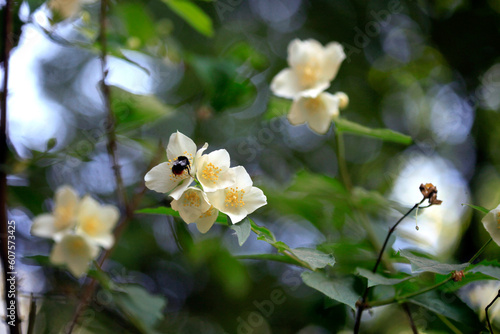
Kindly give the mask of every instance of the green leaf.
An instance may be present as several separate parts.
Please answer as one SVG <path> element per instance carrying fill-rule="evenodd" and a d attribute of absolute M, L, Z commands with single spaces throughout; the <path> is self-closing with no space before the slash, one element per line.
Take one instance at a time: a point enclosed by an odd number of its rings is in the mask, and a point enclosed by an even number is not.
<path fill-rule="evenodd" d="M 170 7 L 170 9 L 186 21 L 190 25 L 196 30 L 205 36 L 212 37 L 214 33 L 212 21 L 210 17 L 205 13 L 195 4 L 190 1 L 186 0 L 161 0 Z"/>
<path fill-rule="evenodd" d="M 234 224 L 230 225 L 230 228 L 235 231 L 236 234 L 238 238 L 239 245 L 242 246 L 248 238 L 250 236 L 251 228 L 251 224 L 249 218 L 247 217 L 242 221 L 236 224 Z"/>
<path fill-rule="evenodd" d="M 330 298 L 340 302 L 349 306 L 354 310 L 356 310 L 356 303 L 360 296 L 354 289 L 353 285 L 354 281 L 352 277 L 347 276 L 347 277 L 330 278 L 325 273 L 319 272 L 311 272 L 307 271 L 300 274 L 305 284 L 321 292 Z"/>
<path fill-rule="evenodd" d="M 478 211 L 486 214 L 490 212 L 491 211 L 483 207 L 470 204 L 464 203 L 461 205 L 465 205 L 469 207 Z"/>
<path fill-rule="evenodd" d="M 372 137 L 386 141 L 409 145 L 413 142 L 411 137 L 394 131 L 389 129 L 375 129 L 369 128 L 359 124 L 352 122 L 342 118 L 339 118 L 334 121 L 337 130 L 346 133 L 350 133 L 362 136 Z"/>
<path fill-rule="evenodd" d="M 471 269 L 470 269 L 466 275 L 469 273 L 481 273 L 485 275 L 492 277 L 490 278 L 495 278 L 499 280 L 500 280 L 500 267 L 481 265 L 479 265 L 475 267 Z"/>
<path fill-rule="evenodd" d="M 419 271 L 426 271 L 445 275 L 455 271 L 465 270 L 464 269 L 469 266 L 469 263 L 457 264 L 445 264 L 437 262 L 437 261 L 415 255 L 407 250 L 400 250 L 400 256 L 404 257 L 410 261 L 412 269 L 412 272 Z"/>
<path fill-rule="evenodd" d="M 272 243 L 276 242 L 276 239 L 274 235 L 270 230 L 265 227 L 257 225 L 253 220 L 249 219 L 251 224 L 251 228 L 257 235 L 259 240 L 263 240 L 267 242 L 272 242 Z"/>
<path fill-rule="evenodd" d="M 237 259 L 244 260 L 265 260 L 272 261 L 281 262 L 294 265 L 302 266 L 300 263 L 290 257 L 278 254 L 250 254 L 248 255 L 239 255 L 233 256 Z"/>
<path fill-rule="evenodd" d="M 402 282 L 412 277 L 413 276 L 409 276 L 404 278 L 388 278 L 381 275 L 377 273 L 373 273 L 373 272 L 364 268 L 357 268 L 357 273 L 362 276 L 368 279 L 368 287 L 370 287 L 378 285 L 394 285 Z"/>
<path fill-rule="evenodd" d="M 332 254 L 327 254 L 318 250 L 314 249 L 304 248 L 295 248 L 290 251 L 301 260 L 309 264 L 312 269 L 315 270 L 319 268 L 323 268 L 327 266 L 333 266 L 335 263 L 335 259 Z"/>
<path fill-rule="evenodd" d="M 34 255 L 32 256 L 25 256 L 22 258 L 23 260 L 22 262 L 29 265 L 39 265 L 43 266 L 52 265 L 48 256 L 38 255 Z"/>
<path fill-rule="evenodd" d="M 116 289 L 112 292 L 113 298 L 118 307 L 122 310 L 133 323 L 139 329 L 143 332 L 150 333 L 157 322 L 163 318 L 163 310 L 166 305 L 166 300 L 162 297 L 152 295 L 141 286 L 133 284 L 122 284 L 116 286 Z"/>
<path fill-rule="evenodd" d="M 477 320 L 477 316 L 473 310 L 471 309 L 455 295 L 449 294 L 445 294 L 442 292 L 432 291 L 427 293 L 417 296 L 408 300 L 409 302 L 427 309 L 438 314 L 440 314 L 448 318 L 472 327 L 476 327 L 481 326 Z"/>

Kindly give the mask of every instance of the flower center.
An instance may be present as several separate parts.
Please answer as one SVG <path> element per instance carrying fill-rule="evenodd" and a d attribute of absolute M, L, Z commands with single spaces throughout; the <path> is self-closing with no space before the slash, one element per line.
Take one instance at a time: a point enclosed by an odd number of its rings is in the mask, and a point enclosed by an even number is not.
<path fill-rule="evenodd" d="M 100 227 L 100 223 L 98 219 L 94 216 L 90 217 L 85 220 L 82 226 L 82 230 L 87 234 L 93 236 L 94 236 L 99 233 Z"/>
<path fill-rule="evenodd" d="M 226 188 L 225 206 L 227 207 L 231 206 L 232 207 L 243 207 L 245 204 L 243 200 L 243 196 L 245 192 L 243 189 L 239 190 L 238 191 L 238 187 L 234 188 Z"/>
<path fill-rule="evenodd" d="M 69 250 L 72 254 L 79 255 L 85 253 L 85 242 L 80 238 L 76 239 L 73 239 L 69 245 L 68 245 Z"/>
<path fill-rule="evenodd" d="M 211 163 L 208 163 L 203 169 L 202 173 L 202 177 L 207 180 L 212 182 L 215 184 L 219 177 L 219 174 L 221 170 L 220 168 L 215 166 Z"/>
<path fill-rule="evenodd" d="M 55 224 L 55 228 L 58 230 L 62 230 L 68 228 L 70 225 L 71 220 L 73 217 L 73 209 L 72 211 L 70 207 L 57 207 L 55 210 L 55 217 L 56 215 Z"/>
<path fill-rule="evenodd" d="M 194 206 L 199 207 L 201 203 L 201 201 L 199 195 L 194 191 L 189 191 L 188 193 L 187 191 L 183 199 L 183 206 Z"/>
<path fill-rule="evenodd" d="M 323 103 L 320 97 L 319 96 L 315 98 L 307 98 L 304 103 L 304 106 L 309 112 L 314 113 L 321 107 L 323 106 Z"/>
<path fill-rule="evenodd" d="M 303 87 L 308 87 L 312 86 L 317 82 L 319 75 L 319 64 L 317 60 L 315 59 L 311 59 L 308 63 L 304 65 L 298 66 L 299 74 L 300 72 L 299 78 L 300 82 Z"/>
<path fill-rule="evenodd" d="M 215 211 L 215 209 L 212 204 L 211 207 L 198 218 L 205 218 L 209 217 L 213 215 Z"/>

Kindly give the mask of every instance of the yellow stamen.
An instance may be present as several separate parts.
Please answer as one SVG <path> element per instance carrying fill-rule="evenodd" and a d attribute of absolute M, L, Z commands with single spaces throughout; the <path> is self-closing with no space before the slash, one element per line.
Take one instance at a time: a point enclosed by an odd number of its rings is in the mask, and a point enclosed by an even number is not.
<path fill-rule="evenodd" d="M 62 207 L 60 206 L 55 209 L 55 227 L 58 231 L 59 230 L 65 229 L 70 226 L 70 223 L 73 217 L 73 212 L 72 208 L 68 206 Z"/>
<path fill-rule="evenodd" d="M 201 200 L 197 192 L 193 191 L 187 191 L 183 199 L 183 206 L 192 206 L 199 207 L 201 204 Z"/>
<path fill-rule="evenodd" d="M 320 65 L 317 59 L 314 58 L 309 60 L 307 64 L 296 66 L 299 74 L 299 78 L 300 82 L 303 87 L 309 87 L 314 85 L 317 81 L 319 77 L 320 73 Z"/>
<path fill-rule="evenodd" d="M 321 98 L 319 96 L 315 98 L 307 98 L 304 103 L 304 106 L 309 112 L 314 113 L 320 108 L 323 106 L 323 102 Z"/>
<path fill-rule="evenodd" d="M 202 176 L 205 180 L 213 182 L 215 184 L 216 182 L 219 178 L 219 174 L 221 170 L 220 168 L 215 166 L 211 163 L 207 163 L 209 164 L 205 165 L 202 171 Z"/>
<path fill-rule="evenodd" d="M 82 224 L 82 230 L 87 234 L 92 236 L 97 235 L 100 231 L 100 221 L 95 216 L 91 216 L 86 219 Z"/>
<path fill-rule="evenodd" d="M 245 204 L 243 200 L 243 197 L 245 192 L 242 188 L 242 190 L 238 190 L 238 187 L 234 188 L 230 187 L 232 188 L 225 188 L 226 191 L 225 204 L 226 207 L 232 206 L 230 207 L 243 207 Z"/>
<path fill-rule="evenodd" d="M 206 218 L 212 216 L 214 214 L 215 210 L 213 206 L 213 204 L 207 211 L 202 214 L 199 218 Z"/>

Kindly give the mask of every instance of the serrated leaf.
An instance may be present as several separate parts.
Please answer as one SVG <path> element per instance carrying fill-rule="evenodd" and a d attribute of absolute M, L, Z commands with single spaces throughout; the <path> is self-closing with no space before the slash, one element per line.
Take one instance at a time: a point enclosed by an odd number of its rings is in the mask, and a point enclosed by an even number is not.
<path fill-rule="evenodd" d="M 475 205 L 464 203 L 461 205 L 465 205 L 482 213 L 486 213 L 486 214 L 490 212 L 491 211 L 483 207 Z"/>
<path fill-rule="evenodd" d="M 409 302 L 427 309 L 438 314 L 440 314 L 448 318 L 467 325 L 473 327 L 481 326 L 477 320 L 477 316 L 473 310 L 471 309 L 455 295 L 451 294 L 447 295 L 437 291 L 432 291 L 427 293 L 417 296 L 408 300 Z"/>
<path fill-rule="evenodd" d="M 397 278 L 388 278 L 381 275 L 377 273 L 373 273 L 373 272 L 364 268 L 357 268 L 357 273 L 362 276 L 368 279 L 368 287 L 370 287 L 378 285 L 394 285 L 402 282 L 412 277 L 413 276 L 407 276 L 409 277 L 399 279 Z"/>
<path fill-rule="evenodd" d="M 455 264 L 445 264 L 429 259 L 415 255 L 407 250 L 400 250 L 400 256 L 404 257 L 410 261 L 412 272 L 421 271 L 426 271 L 445 275 L 450 273 L 454 271 L 458 271 L 463 270 L 469 266 L 469 263 Z"/>
<path fill-rule="evenodd" d="M 389 129 L 375 129 L 369 128 L 359 124 L 352 122 L 342 118 L 339 118 L 334 121 L 337 130 L 345 133 L 349 133 L 358 135 L 371 137 L 379 139 L 386 141 L 409 145 L 413 142 L 411 137 Z"/>
<path fill-rule="evenodd" d="M 500 280 L 500 267 L 491 266 L 479 265 L 469 270 L 468 273 L 481 273 L 483 274 L 491 277 Z"/>
<path fill-rule="evenodd" d="M 250 236 L 251 228 L 251 224 L 249 218 L 247 217 L 240 222 L 236 224 L 230 224 L 230 228 L 235 231 L 235 232 L 237 236 L 239 245 L 242 246 L 248 238 Z"/>
<path fill-rule="evenodd" d="M 163 309 L 166 305 L 166 300 L 162 297 L 152 295 L 141 286 L 133 284 L 123 284 L 117 285 L 116 289 L 112 292 L 113 298 L 118 307 L 125 313 L 140 330 L 148 333 L 152 331 L 155 324 L 163 318 Z"/>
<path fill-rule="evenodd" d="M 335 259 L 332 254 L 327 254 L 318 250 L 314 249 L 304 248 L 295 248 L 290 251 L 301 260 L 309 264 L 313 271 L 314 270 L 328 266 L 333 266 L 335 263 Z"/>
<path fill-rule="evenodd" d="M 312 272 L 306 271 L 301 274 L 304 283 L 309 286 L 321 292 L 330 298 L 340 302 L 349 306 L 354 310 L 356 310 L 356 303 L 361 296 L 355 291 L 353 285 L 354 281 L 352 277 L 332 278 L 328 277 L 325 273 L 319 272 Z"/>
<path fill-rule="evenodd" d="M 214 32 L 211 18 L 202 10 L 195 4 L 190 1 L 186 0 L 161 0 L 170 7 L 170 9 L 186 21 L 190 25 L 196 30 L 205 36 L 212 37 Z"/>
<path fill-rule="evenodd" d="M 260 237 L 269 239 L 271 241 L 275 242 L 276 240 L 275 236 L 274 235 L 270 230 L 265 227 L 258 225 L 250 219 L 249 218 L 250 221 L 252 230 L 258 235 L 258 239 L 260 240 L 264 240 L 259 238 Z"/>

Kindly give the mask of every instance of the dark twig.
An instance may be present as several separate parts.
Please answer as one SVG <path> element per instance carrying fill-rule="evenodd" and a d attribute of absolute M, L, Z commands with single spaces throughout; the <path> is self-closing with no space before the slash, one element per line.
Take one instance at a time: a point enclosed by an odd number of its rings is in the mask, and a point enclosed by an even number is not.
<path fill-rule="evenodd" d="M 407 315 L 410 323 L 410 326 L 412 330 L 413 334 L 418 334 L 418 331 L 415 325 L 410 309 L 407 303 L 403 303 L 402 306 L 403 309 Z"/>
<path fill-rule="evenodd" d="M 489 317 L 488 313 L 489 309 L 495 302 L 500 296 L 500 289 L 497 294 L 493 300 L 486 306 L 485 311 L 486 319 L 488 327 L 489 330 L 491 334 L 495 334 L 494 333 Z"/>
<path fill-rule="evenodd" d="M 372 271 L 375 274 L 381 261 L 386 247 L 391 236 L 397 227 L 407 216 L 427 199 L 425 196 L 420 202 L 415 204 L 412 208 L 397 221 L 389 230 L 383 245 L 380 251 L 375 265 Z M 357 309 L 354 328 L 354 334 L 359 333 L 361 318 L 363 311 L 367 308 L 366 301 L 370 289 L 366 288 L 363 295 L 361 299 L 357 304 Z"/>
<path fill-rule="evenodd" d="M 3 27 L 4 36 L 2 36 L 3 40 L 2 60 L 4 72 L 3 83 L 3 90 L 0 101 L 1 114 L 0 127 L 0 143 L 1 147 L 0 152 L 0 231 L 1 259 L 4 283 L 4 287 L 5 314 L 8 315 L 7 322 L 9 330 L 11 334 L 16 334 L 20 333 L 20 322 L 18 308 L 17 292 L 10 293 L 10 285 L 17 289 L 17 281 L 14 266 L 9 263 L 8 259 L 9 251 L 8 247 L 9 241 L 7 207 L 7 173 L 6 169 L 7 153 L 7 109 L 8 89 L 9 67 L 9 58 L 13 45 L 12 22 L 12 0 L 7 0 L 4 6 Z M 12 313 L 8 309 L 12 309 L 12 305 L 15 307 Z"/>

